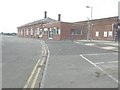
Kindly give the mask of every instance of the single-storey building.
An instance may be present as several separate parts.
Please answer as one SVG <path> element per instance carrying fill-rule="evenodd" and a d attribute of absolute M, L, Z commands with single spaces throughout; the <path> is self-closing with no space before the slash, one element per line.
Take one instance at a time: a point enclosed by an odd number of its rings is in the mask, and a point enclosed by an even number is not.
<path fill-rule="evenodd" d="M 73 23 L 67 22 L 62 22 L 61 20 L 61 16 L 62 15 L 58 14 L 58 20 L 57 20 L 47 17 L 47 13 L 45 10 L 44 15 L 44 19 L 39 20 L 23 25 L 18 27 L 18 36 L 23 37 L 39 38 L 46 39 L 63 40 L 73 40 L 71 39 L 77 40 L 84 39 L 88 39 L 88 33 L 89 35 L 89 39 L 106 40 L 115 40 L 116 30 L 116 28 L 114 27 L 118 20 L 118 18 L 117 16 L 115 17 L 104 18 L 100 19 L 96 19 L 92 20 L 92 27 L 91 31 L 89 31 L 89 27 L 90 23 L 89 20 L 77 22 L 71 22 Z"/>

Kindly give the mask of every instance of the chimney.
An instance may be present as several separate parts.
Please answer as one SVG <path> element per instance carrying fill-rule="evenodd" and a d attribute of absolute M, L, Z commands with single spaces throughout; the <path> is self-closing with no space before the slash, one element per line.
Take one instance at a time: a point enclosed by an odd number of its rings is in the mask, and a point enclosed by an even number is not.
<path fill-rule="evenodd" d="M 44 18 L 47 18 L 47 11 L 45 11 L 44 14 Z"/>
<path fill-rule="evenodd" d="M 58 21 L 61 21 L 61 14 L 58 14 Z"/>

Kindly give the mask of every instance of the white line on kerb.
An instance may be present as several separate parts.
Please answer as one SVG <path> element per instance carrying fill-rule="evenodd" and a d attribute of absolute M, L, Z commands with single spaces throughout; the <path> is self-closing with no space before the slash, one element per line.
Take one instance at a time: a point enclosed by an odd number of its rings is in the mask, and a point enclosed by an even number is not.
<path fill-rule="evenodd" d="M 45 68 L 44 69 L 43 76 L 41 81 L 40 88 L 44 88 L 45 80 L 46 75 L 47 71 L 48 65 L 50 54 L 50 53 L 49 49 L 47 45 L 43 40 L 43 42 L 46 47 L 48 52 L 48 56 L 46 62 Z"/>
<path fill-rule="evenodd" d="M 118 83 L 120 82 L 111 75 L 106 72 L 101 68 L 91 61 L 85 57 L 81 54 L 80 56 L 88 62 L 94 66 L 99 69 L 111 78 Z"/>

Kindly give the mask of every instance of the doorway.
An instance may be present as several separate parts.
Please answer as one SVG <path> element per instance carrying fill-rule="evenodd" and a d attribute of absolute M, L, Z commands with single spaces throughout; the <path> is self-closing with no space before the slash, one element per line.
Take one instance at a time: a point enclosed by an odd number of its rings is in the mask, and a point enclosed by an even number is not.
<path fill-rule="evenodd" d="M 48 39 L 53 39 L 53 31 L 50 27 L 50 30 L 48 30 Z"/>

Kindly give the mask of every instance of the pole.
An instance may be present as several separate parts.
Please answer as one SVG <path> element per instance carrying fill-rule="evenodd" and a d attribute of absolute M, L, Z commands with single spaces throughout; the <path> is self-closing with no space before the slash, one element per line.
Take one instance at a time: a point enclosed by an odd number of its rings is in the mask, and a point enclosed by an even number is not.
<path fill-rule="evenodd" d="M 87 36 L 87 40 L 90 40 L 90 22 L 89 18 L 87 18 L 88 20 L 88 29 Z"/>
<path fill-rule="evenodd" d="M 92 17 L 93 11 L 93 7 L 89 7 L 91 8 L 91 15 L 90 26 L 90 40 L 92 40 Z"/>

